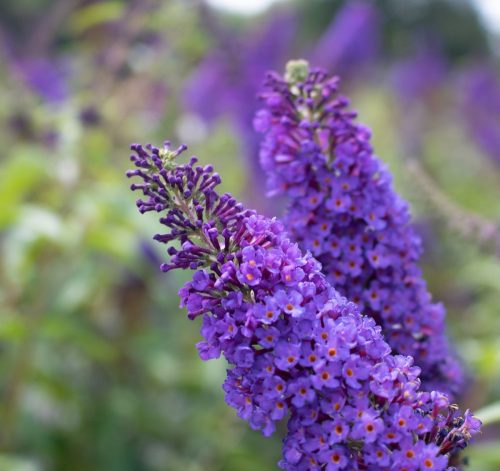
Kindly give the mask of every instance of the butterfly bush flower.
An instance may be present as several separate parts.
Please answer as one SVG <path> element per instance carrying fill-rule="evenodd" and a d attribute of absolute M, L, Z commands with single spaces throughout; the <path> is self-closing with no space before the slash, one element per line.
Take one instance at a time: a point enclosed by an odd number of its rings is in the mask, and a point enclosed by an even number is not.
<path fill-rule="evenodd" d="M 127 174 L 142 181 L 131 186 L 145 195 L 136 202 L 140 212 L 159 212 L 166 232 L 154 238 L 167 245 L 170 261 L 162 265 L 162 270 L 184 269 L 193 270 L 192 279 L 181 288 L 179 295 L 190 319 L 202 318 L 201 333 L 204 339 L 197 346 L 203 361 L 224 355 L 230 367 L 223 386 L 228 404 L 236 409 L 239 416 L 268 437 L 274 432 L 277 422 L 288 419 L 288 426 L 280 468 L 287 470 L 341 470 L 420 469 L 439 470 L 450 469 L 456 454 L 479 429 L 480 422 L 467 411 L 462 418 L 443 393 L 420 391 L 419 368 L 414 366 L 411 357 L 392 354 L 373 318 L 361 315 L 357 306 L 340 295 L 328 282 L 313 256 L 288 239 L 281 223 L 246 209 L 228 194 L 219 195 L 215 190 L 221 179 L 210 166 L 197 166 L 195 157 L 182 166 L 175 161 L 184 148 L 175 149 L 133 145 L 135 169 Z"/>
<path fill-rule="evenodd" d="M 356 114 L 348 108 L 348 100 L 337 93 L 339 78 L 329 76 L 321 70 L 309 70 L 306 61 L 290 62 L 285 78 L 273 72 L 268 75 L 266 89 L 262 95 L 267 107 L 257 113 L 255 120 L 256 129 L 266 134 L 261 149 L 261 162 L 268 175 L 270 194 L 285 194 L 290 199 L 284 223 L 292 238 L 304 249 L 309 250 L 321 263 L 328 280 L 340 293 L 356 303 L 365 314 L 373 318 L 382 327 L 384 336 L 395 353 L 413 356 L 416 364 L 422 369 L 422 380 L 427 389 L 456 392 L 462 381 L 460 366 L 451 354 L 445 334 L 443 305 L 433 303 L 417 263 L 421 253 L 421 241 L 409 224 L 408 205 L 393 191 L 390 173 L 374 154 L 370 142 L 370 130 L 354 121 Z"/>

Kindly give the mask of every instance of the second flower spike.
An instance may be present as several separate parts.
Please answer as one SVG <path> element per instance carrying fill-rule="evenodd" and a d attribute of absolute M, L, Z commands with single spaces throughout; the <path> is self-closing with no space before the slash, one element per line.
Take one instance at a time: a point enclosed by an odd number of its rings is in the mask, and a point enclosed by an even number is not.
<path fill-rule="evenodd" d="M 348 100 L 338 93 L 339 79 L 320 70 L 311 70 L 306 61 L 293 61 L 288 64 L 285 76 L 270 72 L 262 97 L 266 105 L 255 117 L 255 129 L 265 134 L 261 149 L 261 162 L 267 174 L 270 194 L 285 194 L 288 198 L 288 208 L 284 220 L 287 230 L 303 249 L 310 250 L 323 266 L 323 271 L 333 286 L 382 326 L 384 335 L 395 353 L 413 356 L 416 364 L 422 369 L 422 379 L 425 387 L 457 394 L 462 383 L 461 367 L 451 353 L 445 331 L 443 304 L 433 302 L 418 264 L 421 253 L 420 239 L 409 224 L 410 218 L 407 204 L 392 189 L 391 176 L 380 159 L 375 156 L 370 141 L 370 130 L 355 121 L 356 113 L 348 108 Z"/>

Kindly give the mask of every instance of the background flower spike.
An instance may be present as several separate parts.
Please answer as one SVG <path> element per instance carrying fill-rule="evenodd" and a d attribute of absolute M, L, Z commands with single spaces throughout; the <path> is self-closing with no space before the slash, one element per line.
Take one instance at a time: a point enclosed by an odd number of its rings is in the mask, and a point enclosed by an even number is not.
<path fill-rule="evenodd" d="M 289 198 L 284 223 L 291 236 L 303 250 L 310 250 L 321 263 L 328 280 L 340 293 L 356 303 L 365 314 L 373 317 L 383 330 L 383 334 L 395 353 L 413 356 L 416 364 L 422 369 L 421 377 L 425 387 L 455 394 L 459 392 L 463 382 L 461 367 L 451 352 L 445 333 L 445 311 L 442 304 L 433 302 L 418 264 L 421 253 L 421 241 L 411 226 L 408 206 L 393 189 L 389 172 L 381 160 L 374 155 L 370 142 L 370 130 L 355 121 L 356 113 L 348 107 L 350 101 L 338 93 L 339 78 L 309 67 L 307 61 L 293 61 L 288 63 L 284 78 L 276 73 L 269 73 L 261 96 L 266 106 L 257 113 L 254 122 L 256 130 L 264 134 L 260 156 L 262 165 L 267 174 L 270 195 L 283 194 Z"/>

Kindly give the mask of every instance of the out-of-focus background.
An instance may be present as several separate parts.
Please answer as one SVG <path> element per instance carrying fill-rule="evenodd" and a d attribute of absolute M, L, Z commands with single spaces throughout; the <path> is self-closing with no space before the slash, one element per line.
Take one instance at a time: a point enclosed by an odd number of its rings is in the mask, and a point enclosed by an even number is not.
<path fill-rule="evenodd" d="M 362 121 L 373 128 L 376 152 L 390 165 L 397 189 L 409 200 L 425 247 L 424 268 L 432 294 L 447 305 L 449 332 L 471 376 L 460 404 L 476 409 L 500 399 L 500 40 L 500 3 L 496 0 L 347 0 L 292 0 L 272 3 L 264 0 L 33 0 L 1 0 L 0 15 L 0 471 L 66 470 L 239 471 L 274 470 L 281 450 L 278 437 L 267 439 L 252 431 L 225 405 L 221 385 L 226 372 L 223 360 L 203 364 L 196 355 L 199 324 L 188 321 L 178 305 L 177 292 L 186 275 L 179 273 L 162 274 L 157 267 L 165 254 L 150 239 L 160 228 L 153 215 L 138 216 L 126 177 L 130 142 L 185 142 L 202 161 L 214 163 L 224 180 L 224 188 L 265 213 L 280 215 L 280 202 L 266 200 L 258 158 L 259 137 L 251 128 L 258 90 L 268 68 L 282 69 L 288 59 L 303 57 L 343 77 L 343 91 L 350 95 Z M 500 470 L 500 428 L 491 425 L 468 451 L 472 470 Z"/>

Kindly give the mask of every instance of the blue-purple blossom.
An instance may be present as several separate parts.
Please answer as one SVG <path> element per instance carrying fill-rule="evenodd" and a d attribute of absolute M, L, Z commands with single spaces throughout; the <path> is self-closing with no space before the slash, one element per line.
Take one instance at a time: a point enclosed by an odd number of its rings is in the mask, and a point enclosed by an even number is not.
<path fill-rule="evenodd" d="M 181 306 L 186 307 L 190 320 L 202 316 L 202 341 L 197 345 L 202 360 L 224 356 L 230 366 L 223 386 L 227 401 L 250 426 L 269 436 L 275 431 L 276 422 L 288 418 L 288 432 L 284 440 L 281 468 L 287 470 L 355 470 L 402 469 L 401 461 L 408 462 L 407 469 L 451 469 L 449 460 L 465 446 L 481 424 L 468 411 L 462 419 L 443 393 L 420 391 L 419 369 L 410 357 L 392 354 L 373 318 L 361 315 L 357 306 L 340 295 L 328 282 L 318 261 L 289 240 L 281 223 L 246 209 L 228 194 L 220 195 L 215 190 L 221 179 L 210 166 L 197 166 L 195 157 L 183 166 L 175 161 L 185 147 L 173 151 L 167 146 L 161 149 L 151 146 L 132 145 L 135 168 L 127 176 L 141 178 L 131 186 L 145 195 L 136 202 L 140 212 L 154 211 L 161 214 L 160 221 L 167 230 L 154 238 L 166 244 L 170 262 L 161 266 L 164 272 L 175 268 L 193 270 L 193 278 L 180 289 Z M 288 278 L 287 274 L 300 269 L 301 276 Z"/>
<path fill-rule="evenodd" d="M 320 262 L 327 278 L 340 293 L 356 303 L 364 313 L 381 325 L 385 338 L 395 353 L 412 356 L 422 371 L 422 380 L 427 388 L 456 393 L 462 381 L 461 368 L 451 354 L 445 334 L 443 305 L 433 303 L 417 263 L 421 253 L 420 239 L 409 224 L 410 217 L 407 204 L 393 191 L 390 173 L 372 151 L 369 129 L 354 121 L 356 113 L 348 108 L 348 100 L 337 92 L 339 80 L 318 69 L 309 71 L 307 63 L 300 61 L 291 63 L 285 78 L 270 72 L 262 98 L 267 106 L 258 112 L 255 121 L 256 130 L 265 133 L 261 151 L 261 162 L 268 175 L 270 194 L 286 194 L 290 199 L 284 222 L 293 239 L 303 248 L 311 251 Z"/>

